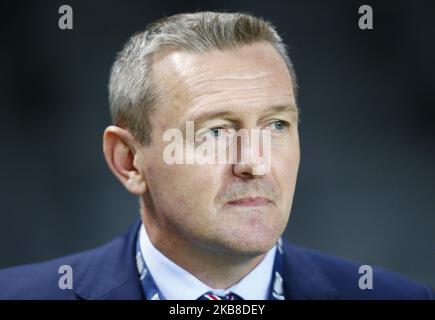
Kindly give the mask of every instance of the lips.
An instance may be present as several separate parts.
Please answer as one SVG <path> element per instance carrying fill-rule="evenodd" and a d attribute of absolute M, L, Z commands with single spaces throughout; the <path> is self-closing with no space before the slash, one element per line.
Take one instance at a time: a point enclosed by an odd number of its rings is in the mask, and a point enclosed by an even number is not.
<path fill-rule="evenodd" d="M 228 202 L 228 205 L 242 206 L 249 207 L 260 206 L 264 206 L 268 205 L 272 203 L 269 199 L 262 197 L 246 197 L 248 198 L 243 198 Z"/>

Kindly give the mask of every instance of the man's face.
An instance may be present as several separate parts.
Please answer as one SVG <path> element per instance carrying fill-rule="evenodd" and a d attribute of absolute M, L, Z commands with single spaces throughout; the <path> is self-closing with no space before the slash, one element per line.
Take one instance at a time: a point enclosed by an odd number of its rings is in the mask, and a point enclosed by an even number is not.
<path fill-rule="evenodd" d="M 153 67 L 153 77 L 160 95 L 156 109 L 152 116 L 152 145 L 141 150 L 144 156 L 138 167 L 146 179 L 147 189 L 144 199 L 147 210 L 152 210 L 162 229 L 169 226 L 180 235 L 196 244 L 218 251 L 241 255 L 257 255 L 265 252 L 273 246 L 286 227 L 291 208 L 299 163 L 299 142 L 297 126 L 297 112 L 291 78 L 284 62 L 278 53 L 270 44 L 261 42 L 235 49 L 198 54 L 179 51 L 168 51 L 156 57 Z M 162 140 L 165 130 L 175 128 L 185 132 L 186 121 L 194 121 L 195 134 L 201 132 L 209 139 L 219 139 L 219 130 L 210 130 L 216 128 L 267 130 L 271 137 L 271 169 L 263 175 L 253 175 L 254 165 L 237 163 L 219 164 L 166 164 L 163 158 L 163 152 L 168 143 Z M 239 145 L 238 152 L 247 152 L 246 147 Z"/>

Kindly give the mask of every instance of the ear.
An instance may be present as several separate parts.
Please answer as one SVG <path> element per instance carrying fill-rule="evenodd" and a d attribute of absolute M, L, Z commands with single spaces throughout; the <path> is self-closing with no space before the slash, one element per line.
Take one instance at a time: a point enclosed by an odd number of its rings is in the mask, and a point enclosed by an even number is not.
<path fill-rule="evenodd" d="M 125 187 L 130 192 L 137 195 L 141 195 L 145 193 L 146 187 L 146 183 L 145 178 L 137 166 L 140 161 L 141 153 L 137 151 L 140 145 L 128 130 L 115 126 L 110 126 L 105 129 L 103 140 L 103 149 L 104 155 L 109 167 L 114 174 Z"/>

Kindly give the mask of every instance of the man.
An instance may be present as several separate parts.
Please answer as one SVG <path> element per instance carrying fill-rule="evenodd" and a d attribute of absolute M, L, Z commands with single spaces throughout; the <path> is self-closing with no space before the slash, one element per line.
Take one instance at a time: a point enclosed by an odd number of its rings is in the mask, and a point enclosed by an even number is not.
<path fill-rule="evenodd" d="M 247 299 L 429 299 L 434 297 L 431 287 L 406 279 L 400 275 L 376 268 L 361 282 L 360 265 L 289 244 L 281 239 L 290 214 L 299 163 L 298 112 L 296 101 L 296 76 L 284 45 L 273 26 L 264 20 L 246 14 L 201 12 L 193 14 L 180 14 L 155 22 L 129 40 L 113 65 L 109 88 L 113 124 L 105 130 L 103 144 L 105 157 L 111 170 L 128 191 L 139 197 L 141 219 L 124 235 L 100 248 L 47 262 L 0 271 L 0 297 L 31 299 Z M 62 280 L 59 268 L 72 274 Z M 198 149 L 207 154 L 200 164 Z M 215 161 L 224 152 L 223 161 Z M 221 143 L 222 149 L 212 149 Z"/>

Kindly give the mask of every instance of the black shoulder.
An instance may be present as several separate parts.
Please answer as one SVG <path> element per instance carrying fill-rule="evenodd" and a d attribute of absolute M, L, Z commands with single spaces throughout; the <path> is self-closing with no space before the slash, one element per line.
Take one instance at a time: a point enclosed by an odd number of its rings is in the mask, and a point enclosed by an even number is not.
<path fill-rule="evenodd" d="M 335 291 L 338 299 L 435 299 L 435 294 L 431 286 L 408 278 L 398 273 L 376 266 L 372 266 L 345 259 L 332 256 L 316 250 L 304 248 L 292 245 L 288 245 L 289 251 L 296 251 L 305 256 L 305 261 L 309 261 L 324 277 Z M 372 275 L 372 285 L 367 287 L 367 278 Z"/>
<path fill-rule="evenodd" d="M 88 299 L 102 299 L 107 296 L 116 299 L 122 297 L 141 298 L 141 290 L 134 257 L 134 246 L 141 222 L 139 218 L 127 231 L 104 245 L 91 250 L 40 263 L 26 265 L 0 270 L 0 299 Z"/>
<path fill-rule="evenodd" d="M 0 299 L 51 299 L 55 300 L 60 299 L 78 299 L 72 290 L 59 285 L 59 281 L 67 269 L 71 268 L 73 278 L 76 272 L 84 269 L 94 254 L 95 250 L 86 251 L 48 261 L 32 264 L 18 266 L 0 270 Z"/>

